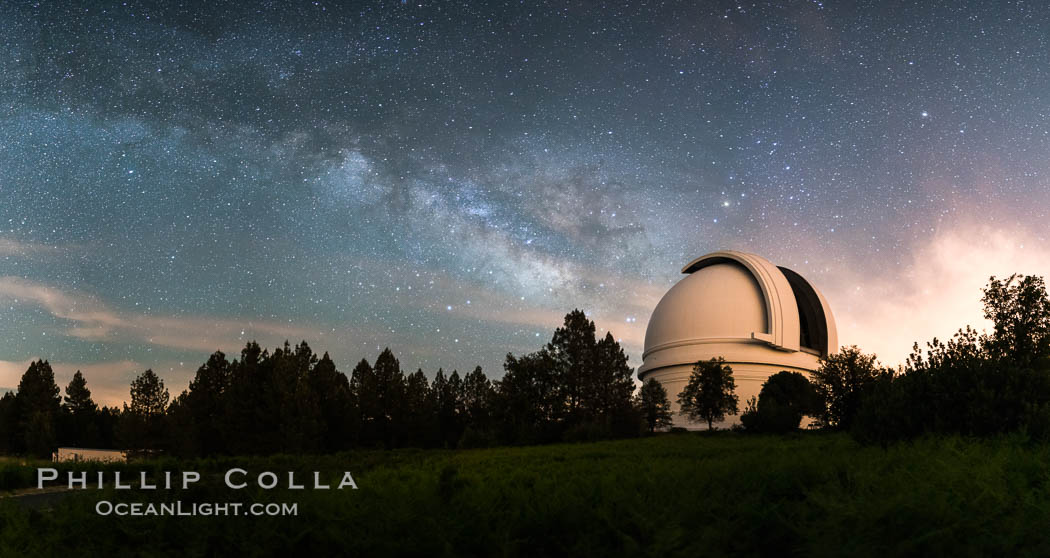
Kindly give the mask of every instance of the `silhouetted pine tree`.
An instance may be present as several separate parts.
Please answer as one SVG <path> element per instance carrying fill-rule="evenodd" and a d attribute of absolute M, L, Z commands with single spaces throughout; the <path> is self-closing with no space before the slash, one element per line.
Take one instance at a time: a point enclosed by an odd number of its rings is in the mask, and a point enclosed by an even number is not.
<path fill-rule="evenodd" d="M 58 420 L 60 409 L 60 391 L 54 380 L 54 375 L 50 365 L 46 360 L 39 360 L 31 364 L 20 380 L 15 399 L 17 426 L 20 436 L 17 435 L 15 451 L 24 451 L 34 456 L 48 457 L 57 446 Z"/>
<path fill-rule="evenodd" d="M 168 452 L 183 457 L 195 457 L 204 455 L 198 438 L 202 430 L 196 421 L 188 401 L 191 397 L 189 390 L 184 390 L 169 405 L 165 415 L 166 442 L 165 447 Z"/>
<path fill-rule="evenodd" d="M 83 374 L 78 369 L 65 390 L 66 395 L 62 406 L 62 444 L 82 447 L 94 447 L 99 446 L 101 441 L 97 422 L 98 407 L 92 399 Z"/>
<path fill-rule="evenodd" d="M 268 389 L 276 403 L 278 445 L 276 451 L 284 453 L 315 453 L 321 448 L 323 432 L 319 398 L 311 388 L 307 378 L 318 359 L 305 341 L 301 342 L 292 349 L 286 340 L 283 348 L 275 350 L 269 362 L 272 369 L 270 376 L 273 383 Z"/>
<path fill-rule="evenodd" d="M 397 443 L 396 437 L 403 417 L 404 375 L 396 358 L 390 349 L 386 348 L 379 356 L 371 369 L 362 369 L 361 379 L 357 386 L 362 418 L 362 440 L 369 445 L 380 445 L 393 448 Z"/>
<path fill-rule="evenodd" d="M 22 445 L 21 439 L 21 432 L 18 427 L 18 410 L 15 393 L 11 392 L 6 392 L 0 399 L 0 452 L 5 453 L 17 453 Z"/>
<path fill-rule="evenodd" d="M 232 454 L 249 454 L 272 453 L 277 450 L 274 440 L 279 418 L 274 414 L 277 407 L 272 388 L 268 351 L 261 348 L 257 342 L 248 342 L 241 352 L 241 358 L 233 361 L 230 367 L 230 384 L 226 407 L 227 443 L 228 451 Z"/>
<path fill-rule="evenodd" d="M 103 448 L 115 448 L 122 447 L 117 436 L 121 412 L 117 406 L 104 406 L 99 409 L 97 416 L 97 422 L 100 438 L 100 442 L 99 446 Z"/>
<path fill-rule="evenodd" d="M 493 391 L 492 383 L 483 372 L 481 367 L 477 366 L 473 371 L 465 376 L 463 382 L 463 404 L 466 416 L 466 424 L 482 428 L 488 426 L 491 419 Z"/>
<path fill-rule="evenodd" d="M 152 369 L 148 369 L 133 380 L 130 387 L 131 405 L 125 405 L 121 418 L 121 439 L 125 447 L 132 450 L 154 450 L 162 448 L 166 439 L 165 416 L 170 397 L 169 391 L 165 388 L 163 381 Z"/>
<path fill-rule="evenodd" d="M 374 441 L 368 438 L 371 434 L 370 420 L 365 416 L 369 410 L 370 402 L 366 398 L 371 396 L 375 381 L 374 376 L 374 371 L 367 359 L 362 358 L 353 369 L 349 380 L 350 388 L 350 394 L 353 405 L 351 411 L 351 432 L 355 439 L 355 445 L 374 445 Z"/>
<path fill-rule="evenodd" d="M 228 393 L 232 379 L 232 366 L 222 351 L 215 351 L 197 371 L 180 403 L 179 410 L 184 405 L 187 416 L 179 421 L 180 425 L 189 430 L 183 431 L 182 436 L 191 439 L 180 444 L 185 448 L 196 448 L 195 453 L 202 455 L 212 455 L 226 453 L 230 434 L 227 422 Z"/>
<path fill-rule="evenodd" d="M 318 362 L 313 366 L 308 375 L 307 382 L 320 411 L 321 437 L 321 445 L 316 449 L 320 451 L 333 452 L 349 448 L 353 441 L 351 433 L 351 423 L 352 401 L 349 382 L 345 374 L 338 371 L 327 351 Z"/>
<path fill-rule="evenodd" d="M 641 427 L 641 419 L 632 402 L 634 388 L 633 371 L 627 364 L 627 356 L 609 332 L 601 341 L 596 341 L 594 324 L 581 310 L 574 310 L 565 316 L 563 326 L 556 329 L 552 338 L 538 358 L 549 360 L 551 379 L 555 390 L 557 402 L 552 406 L 553 414 L 548 420 L 554 423 L 544 426 L 544 430 L 560 430 L 573 439 L 590 439 L 621 435 L 637 435 Z"/>
<path fill-rule="evenodd" d="M 90 390 L 87 386 L 86 381 L 82 373 L 78 370 L 74 375 L 70 382 L 65 389 L 64 406 L 71 413 L 75 416 L 80 415 L 86 415 L 97 411 L 97 405 L 92 399 Z"/>
<path fill-rule="evenodd" d="M 463 384 L 464 429 L 459 441 L 460 447 L 486 447 L 495 444 L 497 432 L 493 410 L 495 391 L 492 383 L 479 366 L 464 377 Z"/>
<path fill-rule="evenodd" d="M 633 379 L 634 371 L 628 364 L 628 357 L 611 333 L 607 332 L 606 336 L 596 344 L 595 372 L 591 377 L 595 380 L 591 387 L 591 393 L 593 398 L 592 409 L 602 423 L 608 425 L 610 436 L 637 436 L 642 425 L 641 417 L 633 403 L 634 383 Z"/>
<path fill-rule="evenodd" d="M 586 316 L 583 311 L 577 309 L 566 315 L 563 327 L 557 328 L 546 350 L 553 362 L 553 372 L 556 378 L 557 389 L 563 404 L 558 409 L 558 418 L 570 426 L 594 418 L 593 397 L 592 388 L 599 382 L 595 376 L 597 372 L 595 333 L 595 326 Z"/>
<path fill-rule="evenodd" d="M 436 444 L 437 430 L 435 420 L 435 412 L 431 390 L 427 379 L 422 370 L 419 369 L 406 378 L 406 382 L 404 402 L 405 414 L 403 422 L 405 429 L 401 438 L 407 445 L 419 447 L 430 446 Z"/>
<path fill-rule="evenodd" d="M 499 438 L 502 442 L 513 444 L 547 442 L 558 439 L 560 432 L 556 420 L 562 413 L 563 400 L 554 372 L 555 361 L 545 349 L 518 358 L 508 353 L 504 367 L 506 372 L 502 379 L 496 383 L 496 390 L 494 410 L 499 426 Z"/>
<path fill-rule="evenodd" d="M 439 432 L 439 444 L 444 447 L 456 447 L 462 433 L 463 403 L 463 385 L 457 371 L 453 371 L 446 380 L 443 370 L 439 369 L 436 375 L 432 388 L 435 402 Z"/>

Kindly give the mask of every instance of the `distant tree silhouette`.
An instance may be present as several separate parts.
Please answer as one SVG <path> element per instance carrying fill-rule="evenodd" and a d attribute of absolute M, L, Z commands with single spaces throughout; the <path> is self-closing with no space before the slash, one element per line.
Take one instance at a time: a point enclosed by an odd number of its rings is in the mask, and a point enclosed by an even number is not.
<path fill-rule="evenodd" d="M 172 454 L 184 457 L 190 457 L 199 456 L 204 454 L 198 437 L 202 430 L 198 425 L 188 402 L 190 395 L 189 390 L 185 390 L 172 400 L 167 409 L 165 416 L 165 450 Z"/>
<path fill-rule="evenodd" d="M 127 448 L 134 450 L 156 450 L 164 446 L 166 441 L 165 414 L 170 398 L 169 392 L 164 386 L 163 380 L 152 369 L 148 369 L 133 380 L 130 388 L 131 404 L 125 406 L 121 419 L 121 438 Z"/>
<path fill-rule="evenodd" d="M 119 425 L 121 414 L 120 408 L 113 406 L 105 406 L 100 408 L 97 417 L 97 423 L 99 431 L 100 440 L 99 447 L 106 448 L 112 448 L 120 446 L 118 435 Z"/>
<path fill-rule="evenodd" d="M 82 373 L 78 369 L 65 389 L 64 406 L 71 413 L 75 416 L 81 415 L 86 416 L 96 411 L 98 407 L 91 397 L 91 392 Z"/>
<path fill-rule="evenodd" d="M 240 358 L 233 361 L 230 366 L 230 383 L 226 400 L 225 436 L 227 451 L 232 454 L 266 454 L 278 451 L 278 445 L 275 440 L 280 418 L 278 414 L 279 404 L 273 383 L 269 352 L 252 340 L 241 351 Z"/>
<path fill-rule="evenodd" d="M 526 443 L 562 438 L 568 440 L 594 439 L 620 435 L 638 435 L 642 420 L 633 405 L 633 371 L 627 364 L 627 356 L 609 333 L 600 341 L 596 340 L 594 323 L 578 308 L 567 314 L 561 327 L 557 328 L 550 342 L 537 352 L 519 357 L 509 354 L 504 365 L 506 373 L 503 379 L 494 383 L 493 412 L 500 439 L 507 443 Z"/>
<path fill-rule="evenodd" d="M 565 316 L 564 325 L 556 329 L 553 336 L 546 349 L 553 363 L 559 394 L 565 405 L 559 410 L 562 419 L 570 424 L 574 424 L 592 416 L 594 412 L 594 394 L 587 390 L 596 383 L 595 326 L 581 310 L 574 310 Z"/>
<path fill-rule="evenodd" d="M 459 444 L 466 447 L 479 447 L 492 445 L 495 441 L 496 434 L 494 405 L 495 393 L 493 384 L 479 366 L 464 377 L 462 394 L 465 417 L 465 428 Z"/>
<path fill-rule="evenodd" d="M 653 378 L 649 378 L 643 384 L 638 394 L 637 403 L 649 432 L 653 432 L 657 429 L 668 427 L 672 424 L 672 416 L 671 405 L 665 389 L 662 384 Z"/>
<path fill-rule="evenodd" d="M 101 444 L 101 438 L 98 426 L 98 406 L 92 399 L 83 374 L 78 369 L 65 389 L 66 396 L 62 405 L 62 443 L 82 447 L 93 447 Z"/>
<path fill-rule="evenodd" d="M 310 371 L 307 380 L 313 398 L 317 403 L 320 413 L 320 422 L 322 429 L 322 442 L 318 450 L 331 452 L 349 448 L 353 438 L 351 431 L 352 423 L 351 419 L 352 401 L 348 378 L 336 368 L 327 351 Z"/>
<path fill-rule="evenodd" d="M 55 382 L 52 368 L 45 359 L 32 362 L 22 377 L 18 386 L 15 401 L 18 430 L 21 434 L 20 439 L 16 440 L 15 451 L 25 451 L 34 456 L 48 457 L 57 445 L 58 433 L 58 420 L 60 409 L 60 391 Z"/>
<path fill-rule="evenodd" d="M 466 424 L 467 418 L 465 406 L 464 386 L 463 381 L 457 370 L 453 369 L 452 373 L 448 376 L 448 388 L 447 397 L 442 398 L 444 404 L 452 410 L 452 420 L 449 425 L 450 427 L 446 438 L 448 447 L 455 448 L 462 434 Z"/>
<path fill-rule="evenodd" d="M 463 401 L 463 385 L 457 371 L 453 371 L 446 380 L 443 370 L 439 369 L 431 387 L 435 404 L 436 416 L 439 432 L 439 445 L 446 447 L 455 447 L 462 433 L 465 416 Z"/>
<path fill-rule="evenodd" d="M 1030 366 L 1035 360 L 1050 358 L 1050 299 L 1047 295 L 1043 279 L 1036 276 L 1022 276 L 1015 274 L 1004 280 L 1000 280 L 993 276 L 983 291 L 984 317 L 993 321 L 994 331 L 984 347 L 989 357 L 1008 360 L 1012 364 L 1018 366 Z"/>
<path fill-rule="evenodd" d="M 483 372 L 481 367 L 477 366 L 473 371 L 465 376 L 463 382 L 463 406 L 467 416 L 467 421 L 472 424 L 485 426 L 489 421 L 492 413 L 493 386 L 491 382 Z"/>
<path fill-rule="evenodd" d="M 632 405 L 633 383 L 633 371 L 627 364 L 627 357 L 619 345 L 609 333 L 600 341 L 596 340 L 594 323 L 578 308 L 565 316 L 563 325 L 555 330 L 551 340 L 542 350 L 523 362 L 531 365 L 543 360 L 549 368 L 549 381 L 545 377 L 542 383 L 548 383 L 554 391 L 548 395 L 556 399 L 550 407 L 551 415 L 543 420 L 550 422 L 542 427 L 543 431 L 564 431 L 567 437 L 577 439 L 608 437 L 615 431 L 626 431 L 637 435 L 639 419 Z M 533 379 L 539 381 L 543 375 L 532 374 Z M 514 367 L 518 360 L 508 361 Z"/>
<path fill-rule="evenodd" d="M 0 452 L 7 453 L 15 453 L 19 452 L 24 441 L 22 441 L 21 431 L 18 424 L 18 410 L 15 393 L 8 391 L 0 399 Z"/>
<path fill-rule="evenodd" d="M 403 403 L 405 380 L 398 361 L 390 349 L 386 347 L 376 360 L 374 367 L 362 367 L 354 371 L 355 384 L 358 391 L 356 395 L 360 405 L 362 421 L 362 441 L 367 445 L 378 445 L 393 448 L 396 444 L 396 434 L 403 419 Z"/>
<path fill-rule="evenodd" d="M 250 341 L 241 352 L 241 359 L 229 363 L 223 353 L 217 352 L 198 370 L 187 391 L 173 402 L 168 412 L 174 450 L 209 455 L 221 453 L 263 453 L 284 452 L 307 453 L 344 449 L 352 446 L 356 440 L 353 394 L 346 376 L 338 371 L 327 353 L 319 359 L 305 340 L 294 346 L 287 341 L 271 353 Z"/>
<path fill-rule="evenodd" d="M 593 411 L 597 420 L 603 420 L 608 424 L 609 434 L 613 436 L 636 436 L 639 432 L 641 418 L 633 404 L 633 396 L 635 389 L 633 378 L 634 371 L 628 364 L 628 358 L 622 347 L 613 337 L 610 331 L 596 343 L 596 368 L 590 389 L 594 395 Z"/>
<path fill-rule="evenodd" d="M 275 350 L 267 364 L 271 369 L 269 375 L 271 383 L 268 391 L 276 405 L 278 453 L 315 453 L 321 449 L 323 433 L 320 405 L 317 394 L 310 388 L 309 375 L 319 360 L 307 343 L 303 341 L 293 347 L 286 341 L 283 347 Z"/>
<path fill-rule="evenodd" d="M 822 410 L 820 420 L 823 425 L 834 428 L 849 429 L 852 425 L 864 398 L 874 387 L 879 378 L 893 373 L 879 367 L 876 356 L 864 354 L 856 345 L 848 347 L 843 347 L 838 353 L 827 355 L 820 360 L 820 365 L 812 375 L 812 382 L 822 403 Z"/>
<path fill-rule="evenodd" d="M 355 366 L 351 373 L 349 381 L 350 387 L 350 393 L 353 403 L 351 410 L 351 430 L 354 434 L 356 441 L 359 445 L 374 445 L 375 441 L 370 437 L 374 428 L 371 424 L 371 419 L 368 414 L 374 412 L 372 400 L 374 396 L 375 386 L 374 371 L 367 359 L 362 358 Z"/>
<path fill-rule="evenodd" d="M 435 421 L 436 414 L 435 403 L 430 385 L 421 368 L 406 377 L 404 402 L 405 414 L 403 422 L 405 429 L 402 439 L 409 445 L 420 447 L 436 445 L 439 437 L 439 429 Z"/>
<path fill-rule="evenodd" d="M 707 421 L 709 430 L 713 429 L 713 422 L 723 420 L 727 414 L 734 415 L 738 412 L 738 398 L 735 392 L 735 384 L 731 367 L 726 364 L 722 357 L 708 361 L 700 361 L 695 364 L 687 384 L 678 397 L 680 413 L 693 422 Z"/>
<path fill-rule="evenodd" d="M 170 398 L 169 391 L 165 387 L 163 381 L 152 369 L 148 369 L 133 380 L 130 391 L 131 397 L 130 411 L 149 417 L 154 417 L 162 415 L 166 409 Z"/>
<path fill-rule="evenodd" d="M 186 435 L 191 436 L 198 453 L 204 455 L 214 455 L 226 452 L 230 434 L 227 422 L 230 386 L 233 379 L 232 366 L 223 352 L 216 350 L 196 372 L 184 396 L 177 409 L 184 405 L 188 414 L 182 428 L 188 428 Z"/>
<path fill-rule="evenodd" d="M 554 441 L 560 437 L 556 419 L 562 412 L 561 390 L 559 390 L 554 372 L 555 362 L 547 350 L 540 351 L 518 357 L 508 354 L 504 365 L 505 375 L 496 383 L 495 410 L 498 416 L 500 439 L 505 443 L 533 443 Z"/>

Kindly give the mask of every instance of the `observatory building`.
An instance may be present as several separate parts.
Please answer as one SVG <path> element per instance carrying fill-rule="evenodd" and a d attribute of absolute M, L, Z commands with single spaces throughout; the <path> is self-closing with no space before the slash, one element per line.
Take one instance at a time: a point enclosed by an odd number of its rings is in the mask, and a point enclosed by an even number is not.
<path fill-rule="evenodd" d="M 654 378 L 664 386 L 672 403 L 675 426 L 700 427 L 678 414 L 677 396 L 684 389 L 696 361 L 720 357 L 732 368 L 741 413 L 750 397 L 757 397 L 763 382 L 770 376 L 783 370 L 800 372 L 807 375 L 818 367 L 819 358 L 837 349 L 836 326 L 829 306 L 820 292 L 798 273 L 775 265 L 760 256 L 736 251 L 717 251 L 693 260 L 682 269 L 686 276 L 666 293 L 653 311 L 646 330 L 642 364 L 637 372 L 640 380 Z M 740 421 L 737 414 L 716 425 L 724 428 Z"/>

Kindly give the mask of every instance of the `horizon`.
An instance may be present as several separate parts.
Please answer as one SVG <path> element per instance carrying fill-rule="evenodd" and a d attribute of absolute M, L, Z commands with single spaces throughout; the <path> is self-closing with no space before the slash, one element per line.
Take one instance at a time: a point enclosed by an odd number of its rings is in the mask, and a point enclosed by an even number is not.
<path fill-rule="evenodd" d="M 856 345 L 891 366 L 903 362 L 914 343 L 946 338 L 967 324 L 985 330 L 979 292 L 990 276 L 1050 275 L 1046 228 L 1050 191 L 1050 109 L 1040 94 L 1050 83 L 1040 40 L 1050 32 L 1050 12 L 1025 12 L 1022 6 L 907 6 L 889 16 L 876 9 L 808 3 L 789 10 L 731 4 L 594 11 L 579 7 L 418 5 L 403 3 L 379 9 L 316 5 L 251 11 L 237 7 L 0 7 L 0 20 L 12 52 L 1 73 L 5 114 L 0 129 L 0 385 L 16 386 L 32 359 L 49 360 L 62 389 L 79 368 L 100 405 L 127 401 L 130 379 L 150 367 L 175 395 L 210 354 L 220 349 L 232 359 L 250 339 L 271 350 L 286 340 L 329 352 L 341 372 L 390 346 L 406 370 L 482 370 L 499 379 L 505 353 L 530 353 L 545 344 L 566 313 L 577 307 L 620 341 L 637 369 L 649 313 L 692 258 L 723 248 L 755 253 L 805 276 L 825 295 L 837 320 L 840 345 Z"/>

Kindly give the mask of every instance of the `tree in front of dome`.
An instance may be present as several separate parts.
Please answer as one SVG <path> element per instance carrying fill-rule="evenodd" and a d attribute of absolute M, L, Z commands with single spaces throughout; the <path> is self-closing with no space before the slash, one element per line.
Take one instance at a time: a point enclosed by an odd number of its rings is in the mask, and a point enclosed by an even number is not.
<path fill-rule="evenodd" d="M 641 413 L 649 432 L 653 433 L 658 429 L 666 428 L 672 426 L 672 416 L 671 405 L 668 399 L 666 390 L 655 378 L 649 378 L 643 384 L 636 399 L 636 405 Z"/>
<path fill-rule="evenodd" d="M 735 392 L 735 384 L 731 367 L 727 365 L 722 357 L 705 361 L 698 361 L 694 366 L 687 385 L 677 397 L 681 414 L 693 422 L 707 421 L 709 430 L 713 430 L 713 422 L 724 420 L 726 414 L 735 415 L 738 411 L 738 398 Z"/>

